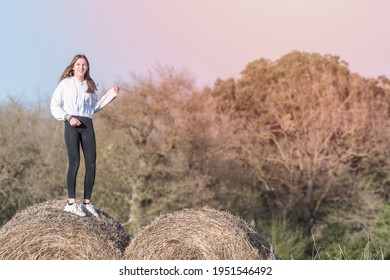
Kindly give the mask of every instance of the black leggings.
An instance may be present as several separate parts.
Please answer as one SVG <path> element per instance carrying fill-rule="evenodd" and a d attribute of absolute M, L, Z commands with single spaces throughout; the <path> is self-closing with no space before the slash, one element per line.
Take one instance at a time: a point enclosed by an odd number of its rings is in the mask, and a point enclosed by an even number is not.
<path fill-rule="evenodd" d="M 74 116 L 81 122 L 81 125 L 77 127 L 70 126 L 69 122 L 65 122 L 64 136 L 68 154 L 69 164 L 67 175 L 67 182 L 68 198 L 76 198 L 76 179 L 80 164 L 80 144 L 83 151 L 85 164 L 84 193 L 84 199 L 91 199 L 92 192 L 94 184 L 96 171 L 96 145 L 95 136 L 92 119 L 85 117 Z"/>

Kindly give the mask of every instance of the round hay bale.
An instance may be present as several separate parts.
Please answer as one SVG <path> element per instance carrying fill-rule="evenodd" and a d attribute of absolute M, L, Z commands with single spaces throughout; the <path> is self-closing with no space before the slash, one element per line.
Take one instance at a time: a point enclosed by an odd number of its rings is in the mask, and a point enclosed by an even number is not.
<path fill-rule="evenodd" d="M 124 255 L 124 259 L 137 260 L 244 260 L 275 259 L 271 246 L 257 231 L 243 220 L 226 212 L 205 207 L 200 209 L 186 209 L 162 216 L 156 219 L 150 224 L 141 230 L 132 240 L 130 244 L 126 249 Z"/>
<path fill-rule="evenodd" d="M 106 213 L 100 210 L 101 217 L 97 218 L 89 214 L 85 217 L 80 217 L 70 213 L 63 211 L 66 200 L 52 200 L 32 206 L 15 214 L 13 218 L 0 229 L 0 259 L 5 260 L 29 260 L 33 259 L 50 260 L 58 259 L 61 260 L 94 260 L 121 259 L 124 251 L 130 241 L 130 237 L 124 230 L 121 225 Z"/>

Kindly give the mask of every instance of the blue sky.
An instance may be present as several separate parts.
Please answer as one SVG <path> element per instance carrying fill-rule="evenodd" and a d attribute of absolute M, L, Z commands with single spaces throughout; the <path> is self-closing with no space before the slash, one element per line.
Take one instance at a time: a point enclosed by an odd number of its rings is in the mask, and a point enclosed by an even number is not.
<path fill-rule="evenodd" d="M 199 86 L 210 85 L 218 78 L 237 77 L 248 63 L 259 58 L 276 59 L 293 50 L 337 55 L 350 64 L 350 70 L 367 77 L 390 76 L 390 1 L 384 0 L 219 0 L 102 0 L 98 1 L 78 0 L 0 0 L 0 51 L 2 66 L 0 70 L 0 103 L 10 97 L 31 104 L 47 101 L 56 87 L 59 76 L 75 54 L 82 53 L 87 55 L 91 64 L 91 74 L 102 90 L 110 88 L 119 80 L 127 81 L 130 73 L 143 74 L 154 68 L 158 64 L 174 66 L 178 69 L 184 68 L 191 72 Z"/>
<path fill-rule="evenodd" d="M 124 65 L 123 57 L 118 54 L 118 46 L 124 39 L 113 37 L 110 28 L 117 29 L 119 28 L 115 13 L 121 1 L 108 1 L 116 4 L 112 10 L 108 9 L 102 11 L 103 6 L 97 9 L 90 5 L 96 1 L 74 0 L 60 1 L 40 0 L 33 1 L 13 0 L 0 0 L 0 31 L 2 42 L 0 47 L 3 64 L 0 74 L 0 101 L 5 100 L 10 96 L 18 100 L 39 101 L 48 97 L 55 88 L 60 75 L 75 54 L 82 53 L 86 54 L 90 60 L 92 77 L 103 87 L 108 87 L 122 75 L 137 67 L 132 63 Z M 128 49 L 131 57 L 131 49 L 129 45 Z"/>

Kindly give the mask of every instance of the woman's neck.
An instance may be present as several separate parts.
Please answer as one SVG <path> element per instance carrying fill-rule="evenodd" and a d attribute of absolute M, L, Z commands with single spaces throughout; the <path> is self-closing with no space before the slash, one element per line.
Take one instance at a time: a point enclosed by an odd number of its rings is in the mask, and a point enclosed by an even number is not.
<path fill-rule="evenodd" d="M 74 75 L 73 77 L 80 81 L 81 82 L 83 82 L 85 80 L 84 77 L 85 76 L 80 76 Z"/>

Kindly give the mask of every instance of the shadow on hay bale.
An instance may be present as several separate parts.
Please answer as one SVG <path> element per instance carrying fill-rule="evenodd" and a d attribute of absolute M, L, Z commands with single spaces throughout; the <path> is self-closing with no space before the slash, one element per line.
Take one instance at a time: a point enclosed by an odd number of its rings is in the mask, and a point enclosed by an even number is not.
<path fill-rule="evenodd" d="M 100 212 L 100 218 L 96 218 L 89 214 L 85 217 L 81 217 L 62 211 L 67 200 L 53 200 L 35 205 L 19 212 L 7 223 L 0 230 L 0 260 L 29 260 L 33 259 L 50 260 L 72 260 L 76 259 L 83 260 L 98 260 L 121 259 L 124 251 L 130 241 L 130 237 L 124 230 L 120 224 L 103 211 Z"/>
<path fill-rule="evenodd" d="M 243 220 L 228 213 L 206 207 L 201 209 L 186 209 L 162 216 L 158 218 L 139 232 L 132 240 L 130 244 L 126 249 L 124 255 L 124 259 L 139 260 L 241 260 L 276 259 L 270 244 L 257 232 L 248 224 Z"/>

